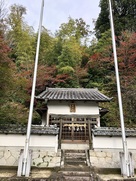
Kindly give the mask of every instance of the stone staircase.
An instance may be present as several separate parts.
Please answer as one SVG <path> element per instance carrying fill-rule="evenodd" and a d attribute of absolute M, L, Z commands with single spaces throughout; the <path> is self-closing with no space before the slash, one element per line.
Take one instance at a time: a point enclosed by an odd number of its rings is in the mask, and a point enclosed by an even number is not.
<path fill-rule="evenodd" d="M 69 165 L 73 166 L 71 165 L 76 166 L 80 166 L 78 167 L 83 166 L 90 166 L 88 165 L 87 164 L 87 160 L 86 151 L 84 150 L 63 150 L 64 164 L 64 166 L 71 166 Z"/>
<path fill-rule="evenodd" d="M 88 154 L 89 154 L 87 150 L 62 150 L 62 167 L 60 172 L 61 172 L 63 176 L 66 181 L 93 181 L 93 177 L 94 177 L 92 171 L 91 173 L 89 158 Z M 94 180 L 95 181 L 96 181 L 96 179 Z"/>

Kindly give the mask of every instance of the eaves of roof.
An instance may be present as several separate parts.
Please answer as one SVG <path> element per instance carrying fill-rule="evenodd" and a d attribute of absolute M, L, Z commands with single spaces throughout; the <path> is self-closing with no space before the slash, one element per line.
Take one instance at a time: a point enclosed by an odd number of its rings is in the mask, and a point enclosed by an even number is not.
<path fill-rule="evenodd" d="M 122 133 L 121 128 L 113 127 L 101 127 L 93 129 L 92 128 L 92 132 L 94 136 L 102 136 L 117 137 L 115 136 L 119 137 L 117 136 L 121 137 L 122 135 Z M 127 128 L 125 129 L 126 137 L 136 137 L 136 129 L 134 128 Z"/>
<path fill-rule="evenodd" d="M 12 124 L 9 125 L 5 124 L 1 124 L 0 127 L 0 134 L 20 134 L 25 135 L 27 131 L 27 127 L 26 125 Z M 31 132 L 32 135 L 57 135 L 59 131 L 59 128 L 54 126 L 50 126 L 46 127 L 48 126 L 38 125 L 32 125 Z"/>
<path fill-rule="evenodd" d="M 77 88 L 47 88 L 47 89 L 37 96 L 35 97 L 38 99 L 42 99 L 47 101 L 50 100 L 66 100 L 77 101 L 75 100 L 80 101 L 92 101 L 103 102 L 107 102 L 111 100 L 112 99 L 106 96 L 100 92 L 99 93 L 98 89 L 93 89 Z"/>

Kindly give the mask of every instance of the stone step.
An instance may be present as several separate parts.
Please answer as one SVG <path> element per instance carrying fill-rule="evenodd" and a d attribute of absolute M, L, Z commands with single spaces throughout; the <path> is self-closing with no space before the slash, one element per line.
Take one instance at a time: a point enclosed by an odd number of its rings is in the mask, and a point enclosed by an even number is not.
<path fill-rule="evenodd" d="M 83 157 L 87 155 L 84 153 L 65 153 L 65 156 L 74 156 L 72 157 L 77 156 L 81 157 L 80 156 L 82 157 L 83 155 Z"/>
<path fill-rule="evenodd" d="M 83 163 L 79 163 L 75 162 L 76 163 L 71 162 L 67 162 L 66 164 L 65 162 L 65 166 L 72 167 L 76 167 L 74 166 L 79 167 L 87 166 L 87 164 L 82 162 Z"/>
<path fill-rule="evenodd" d="M 80 153 L 84 153 L 86 151 L 84 150 L 74 150 L 76 149 L 72 150 L 68 149 L 69 150 L 65 150 L 63 151 L 67 152 L 71 153 L 69 152 L 73 153 L 75 152 L 78 153 L 76 152 Z"/>
<path fill-rule="evenodd" d="M 81 158 L 83 157 L 78 158 L 66 157 L 65 157 L 64 161 L 67 162 L 67 161 L 70 162 L 68 161 L 73 162 L 85 162 L 86 160 L 86 158 Z"/>
<path fill-rule="evenodd" d="M 70 156 L 65 156 L 65 159 L 69 159 L 78 160 L 86 160 L 86 155 L 82 156 L 78 155 L 73 155 L 75 156 L 72 155 Z"/>
<path fill-rule="evenodd" d="M 63 171 L 59 172 L 64 174 L 63 175 L 77 176 L 88 176 L 90 173 L 90 171 L 82 171 L 78 170 L 80 171 Z"/>
<path fill-rule="evenodd" d="M 64 155 L 65 158 L 71 159 L 75 160 L 73 159 L 84 159 L 85 161 L 86 157 L 86 153 L 84 152 L 80 152 L 76 151 L 78 152 L 65 152 Z"/>
<path fill-rule="evenodd" d="M 65 179 L 65 180 L 70 181 L 89 181 L 90 179 L 90 172 L 78 171 L 63 171 L 62 173 Z"/>
<path fill-rule="evenodd" d="M 82 176 L 84 177 L 80 176 L 72 176 L 68 175 L 70 176 L 64 176 L 65 181 L 92 181 L 90 179 L 92 178 L 89 176 Z"/>
<path fill-rule="evenodd" d="M 86 163 L 86 159 L 81 159 L 83 158 L 79 159 L 66 159 L 65 157 L 65 163 L 70 163 L 68 162 L 75 163 L 83 163 L 81 162 Z"/>
<path fill-rule="evenodd" d="M 65 171 L 61 171 L 61 173 L 65 179 L 65 180 L 72 181 L 76 181 L 74 180 L 79 181 L 89 181 L 90 179 L 90 170 L 82 171 L 84 170 L 81 171 L 80 169 L 76 170 L 70 170 L 69 168 L 69 171 L 67 167 Z"/>
<path fill-rule="evenodd" d="M 67 162 L 75 162 L 73 163 L 78 162 L 86 162 L 86 155 L 65 155 L 64 161 Z"/>
<path fill-rule="evenodd" d="M 85 153 L 85 150 L 81 150 L 73 149 L 75 150 L 70 149 L 72 150 L 69 149 L 67 150 L 63 150 L 68 153 L 70 152 L 71 153 L 75 153 L 73 152 L 78 153 Z"/>
<path fill-rule="evenodd" d="M 85 166 L 83 165 L 79 165 L 79 167 L 78 167 L 75 165 L 69 165 L 71 166 L 66 166 L 60 169 L 62 170 L 60 172 L 66 171 L 70 172 L 73 171 L 84 172 L 82 171 L 86 172 L 89 172 L 90 170 L 90 166 L 89 168 L 86 164 Z"/>

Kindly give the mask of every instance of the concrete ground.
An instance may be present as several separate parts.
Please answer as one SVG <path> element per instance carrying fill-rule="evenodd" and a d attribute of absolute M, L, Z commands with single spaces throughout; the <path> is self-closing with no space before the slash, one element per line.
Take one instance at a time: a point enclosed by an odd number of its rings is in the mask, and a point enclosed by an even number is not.
<path fill-rule="evenodd" d="M 51 175 L 54 171 L 51 169 L 44 169 L 40 168 L 42 169 L 37 168 L 33 168 L 31 171 L 30 176 L 30 178 L 43 178 L 41 177 L 47 178 L 51 176 Z M 0 178 L 4 177 L 9 178 L 13 177 L 17 177 L 17 168 L 8 168 L 4 167 L 6 168 L 0 168 Z"/>
<path fill-rule="evenodd" d="M 136 181 L 136 176 L 131 178 L 123 178 L 121 175 L 117 174 L 106 174 L 108 175 L 104 174 L 101 174 L 99 175 L 100 177 L 103 181 L 116 180 L 120 181 L 127 180 L 129 181 L 130 179 L 134 181 L 135 180 Z"/>
<path fill-rule="evenodd" d="M 48 178 L 52 175 L 56 175 L 54 174 L 57 173 L 57 170 L 49 169 L 45 169 L 33 168 L 30 175 L 29 179 L 31 180 L 32 179 L 36 179 L 36 181 L 39 177 L 40 179 L 45 178 L 43 179 Z M 119 174 L 105 174 L 99 173 L 98 176 L 101 179 L 98 181 L 121 181 L 125 180 L 125 181 L 129 180 L 127 181 L 136 181 L 136 174 L 135 177 L 131 178 L 124 178 Z M 17 172 L 17 168 L 0 168 L 0 181 L 12 180 L 12 178 L 17 178 Z M 18 177 L 18 180 L 22 180 L 23 179 L 19 179 Z"/>

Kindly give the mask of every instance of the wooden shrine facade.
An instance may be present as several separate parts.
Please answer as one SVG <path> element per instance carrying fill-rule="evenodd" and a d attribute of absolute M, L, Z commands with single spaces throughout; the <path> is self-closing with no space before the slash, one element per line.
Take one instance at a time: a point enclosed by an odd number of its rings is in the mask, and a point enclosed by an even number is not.
<path fill-rule="evenodd" d="M 58 137 L 59 147 L 61 147 L 61 143 L 87 143 L 91 146 L 91 131 L 94 126 L 99 127 L 100 125 L 100 119 L 101 115 L 99 106 L 99 102 L 105 102 L 110 101 L 110 98 L 109 98 L 101 93 L 96 89 L 70 88 L 47 88 L 46 90 L 42 92 L 39 96 L 35 97 L 38 98 L 36 99 L 43 102 L 44 108 L 42 107 L 40 112 L 42 119 L 42 124 L 45 125 L 56 125 L 59 129 L 59 135 Z"/>

